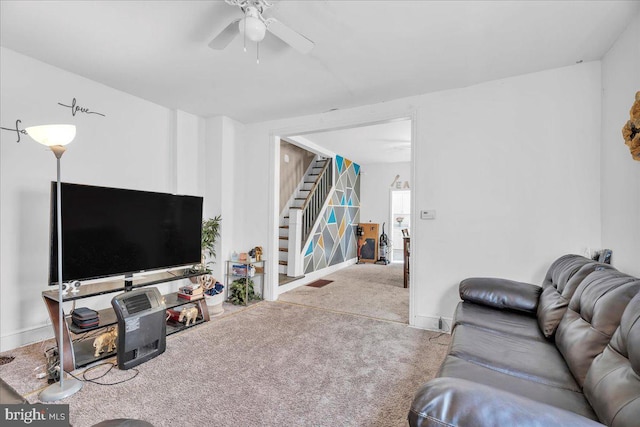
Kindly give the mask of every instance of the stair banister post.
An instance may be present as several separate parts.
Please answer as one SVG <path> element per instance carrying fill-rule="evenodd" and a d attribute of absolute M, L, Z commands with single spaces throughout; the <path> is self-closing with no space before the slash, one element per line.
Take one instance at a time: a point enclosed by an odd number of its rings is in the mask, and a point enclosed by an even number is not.
<path fill-rule="evenodd" d="M 303 275 L 303 268 L 302 239 L 302 209 L 290 209 L 289 216 L 289 230 L 287 275 L 290 277 L 298 277 Z"/>

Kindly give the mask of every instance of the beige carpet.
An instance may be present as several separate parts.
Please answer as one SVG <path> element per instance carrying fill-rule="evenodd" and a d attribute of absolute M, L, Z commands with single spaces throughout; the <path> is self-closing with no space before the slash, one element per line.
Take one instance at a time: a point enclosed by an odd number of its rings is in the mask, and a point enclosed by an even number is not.
<path fill-rule="evenodd" d="M 353 265 L 323 277 L 334 282 L 320 288 L 302 286 L 279 296 L 280 301 L 321 308 L 340 312 L 349 313 L 408 324 L 409 320 L 409 289 L 403 287 L 403 263 L 384 265 L 366 263 Z"/>
<path fill-rule="evenodd" d="M 413 394 L 422 383 L 433 377 L 445 355 L 449 337 L 395 323 L 280 302 L 263 302 L 168 338 L 166 353 L 139 366 L 139 375 L 130 381 L 109 387 L 86 382 L 80 392 L 62 402 L 70 404 L 71 424 L 78 427 L 87 426 L 106 419 L 125 417 L 143 419 L 157 426 L 198 425 L 223 426 L 279 426 L 302 425 L 327 426 L 406 426 L 406 416 Z M 29 371 L 21 354 L 24 348 L 11 352 L 17 359 L 0 367 L 1 378 L 23 393 L 28 378 L 19 378 L 15 373 Z M 114 370 L 100 381 L 113 382 L 129 377 L 133 372 Z M 37 401 L 37 393 L 27 395 L 31 402 Z"/>

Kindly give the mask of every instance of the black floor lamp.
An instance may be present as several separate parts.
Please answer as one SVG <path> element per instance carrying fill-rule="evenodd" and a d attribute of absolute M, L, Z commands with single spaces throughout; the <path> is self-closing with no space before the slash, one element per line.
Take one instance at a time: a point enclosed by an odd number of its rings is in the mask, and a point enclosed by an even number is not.
<path fill-rule="evenodd" d="M 58 294 L 59 320 L 58 351 L 59 363 L 59 382 L 50 385 L 40 393 L 39 399 L 44 402 L 49 402 L 61 400 L 74 394 L 82 388 L 82 382 L 72 378 L 64 380 L 63 341 L 64 314 L 63 308 L 62 237 L 61 192 L 61 175 L 60 160 L 65 150 L 65 146 L 75 138 L 76 130 L 75 125 L 42 125 L 25 128 L 25 130 L 32 139 L 50 148 L 57 160 L 57 199 L 56 203 L 57 209 L 57 222 L 56 226 L 57 234 Z"/>

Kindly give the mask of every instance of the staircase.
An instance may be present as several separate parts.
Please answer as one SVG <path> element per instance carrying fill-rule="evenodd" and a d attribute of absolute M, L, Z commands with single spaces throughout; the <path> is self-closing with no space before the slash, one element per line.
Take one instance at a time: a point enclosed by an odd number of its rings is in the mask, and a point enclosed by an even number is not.
<path fill-rule="evenodd" d="M 301 275 L 302 261 L 302 248 L 312 230 L 321 211 L 328 194 L 333 186 L 332 176 L 333 172 L 332 160 L 317 156 L 312 162 L 280 217 L 279 236 L 279 273 L 294 277 Z"/>

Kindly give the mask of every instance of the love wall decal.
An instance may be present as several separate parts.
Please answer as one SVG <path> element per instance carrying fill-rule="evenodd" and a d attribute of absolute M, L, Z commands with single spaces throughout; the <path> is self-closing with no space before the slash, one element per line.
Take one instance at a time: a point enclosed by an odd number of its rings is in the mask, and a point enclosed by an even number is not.
<path fill-rule="evenodd" d="M 58 105 L 67 108 L 71 109 L 71 114 L 75 117 L 77 113 L 92 114 L 96 114 L 106 118 L 106 115 L 102 113 L 90 110 L 90 108 L 78 105 L 76 98 L 74 97 L 72 100 L 71 105 L 67 105 L 59 102 Z M 21 129 L 20 125 L 22 121 L 18 118 L 15 122 L 15 128 L 0 127 L 1 131 L 2 130 L 8 131 L 16 133 L 18 144 L 21 140 L 21 135 L 28 135 L 25 129 Z"/>
<path fill-rule="evenodd" d="M 81 105 L 77 105 L 77 101 L 75 97 L 74 97 L 72 101 L 71 105 L 68 105 L 58 102 L 58 105 L 68 108 L 71 110 L 71 114 L 75 117 L 78 112 L 88 114 L 96 114 L 105 117 L 105 114 L 100 113 L 95 111 L 91 111 L 89 108 L 80 106 Z"/>

